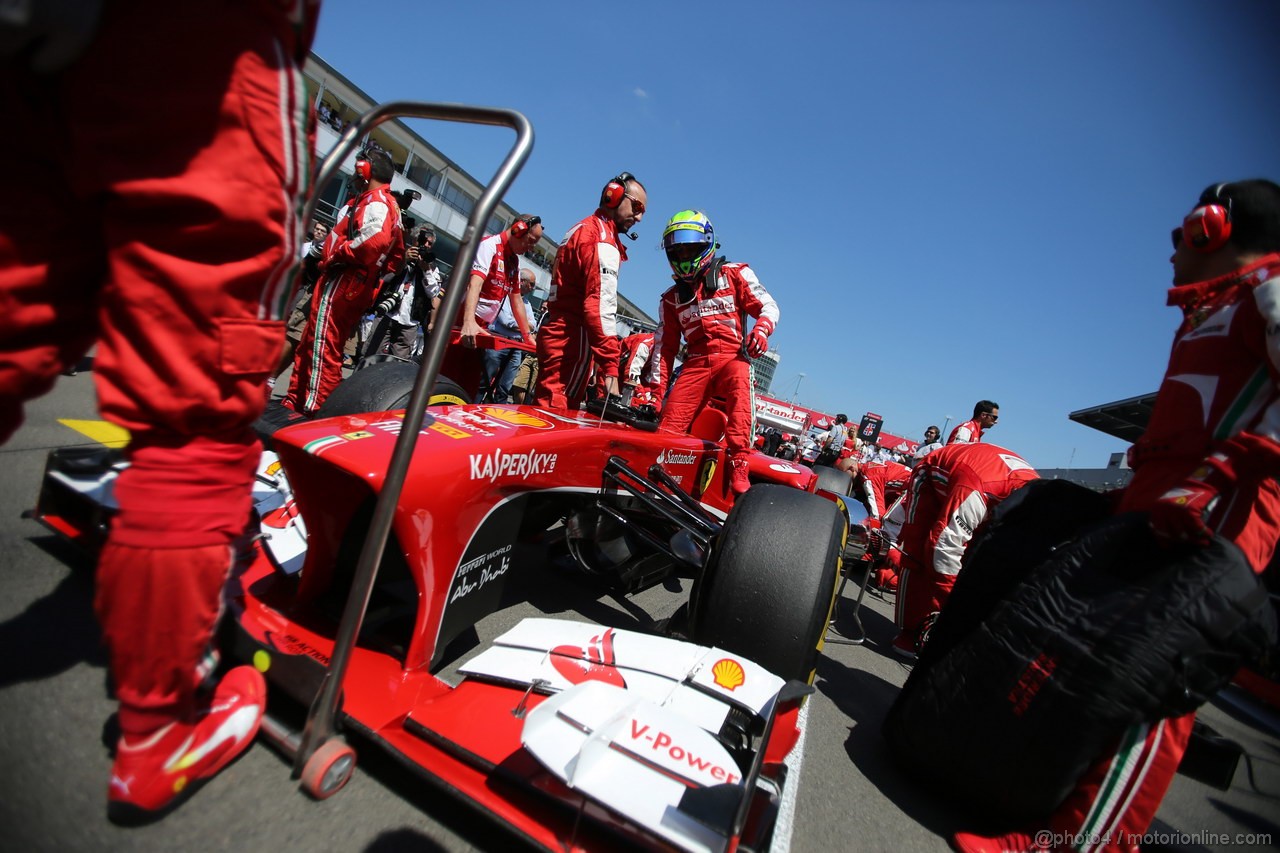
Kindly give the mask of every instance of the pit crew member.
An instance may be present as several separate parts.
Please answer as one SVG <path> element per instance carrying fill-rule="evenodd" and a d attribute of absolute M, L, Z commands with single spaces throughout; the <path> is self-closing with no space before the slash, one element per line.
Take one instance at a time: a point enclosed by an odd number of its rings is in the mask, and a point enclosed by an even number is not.
<path fill-rule="evenodd" d="M 519 274 L 519 256 L 530 250 L 542 237 L 544 229 L 539 216 L 522 214 L 505 230 L 486 238 L 479 244 L 472 268 L 460 321 L 462 345 L 474 348 L 478 336 L 495 320 L 504 301 L 508 302 L 522 341 L 532 343 L 533 339 L 521 292 Z"/>
<path fill-rule="evenodd" d="M 900 630 L 892 645 L 894 653 L 912 660 L 923 643 L 933 616 L 943 608 L 961 568 L 961 559 L 975 531 L 992 509 L 1019 487 L 1039 477 L 1032 467 L 1015 453 L 999 446 L 985 443 L 957 443 L 932 452 L 912 470 L 903 507 L 905 518 L 898 541 L 901 552 L 901 578 L 895 610 L 895 623 Z"/>
<path fill-rule="evenodd" d="M 0 18 L 0 89 L 12 131 L 0 136 L 10 189 L 22 200 L 0 222 L 0 440 L 9 440 L 22 422 L 24 402 L 48 391 L 59 374 L 97 345 L 93 375 L 102 416 L 131 435 L 115 490 L 118 507 L 97 567 L 95 600 L 119 707 L 119 734 L 107 795 L 107 817 L 118 822 L 150 821 L 172 810 L 253 743 L 267 696 L 263 677 L 247 665 L 214 680 L 209 652 L 233 549 L 251 514 L 250 489 L 262 450 L 250 426 L 266 405 L 265 383 L 279 362 L 293 286 L 289 272 L 302 236 L 301 199 L 307 188 L 311 119 L 302 73 L 319 4 L 265 0 L 192 4 L 139 0 L 87 5 L 82 16 L 68 15 L 60 4 L 10 3 Z M 39 128 L 43 143 L 35 146 L 16 128 Z"/>
<path fill-rule="evenodd" d="M 547 313 L 537 335 L 538 377 L 534 395 L 534 404 L 572 410 L 578 409 L 585 398 L 593 364 L 604 365 L 607 393 L 615 396 L 619 391 L 617 375 L 619 356 L 616 326 L 618 273 L 627 256 L 619 237 L 642 220 L 648 196 L 642 184 L 629 172 L 621 172 L 603 188 L 597 210 L 572 227 L 562 241 L 553 266 L 550 294 L 545 306 Z"/>
<path fill-rule="evenodd" d="M 632 389 L 630 404 L 633 408 L 652 407 L 655 412 L 660 409 L 662 400 L 662 389 L 649 384 L 647 378 L 658 353 L 654 346 L 655 334 L 651 332 L 641 332 L 627 337 L 623 340 L 619 374 L 623 385 Z"/>
<path fill-rule="evenodd" d="M 999 412 L 998 404 L 988 400 L 980 400 L 974 407 L 972 419 L 958 425 L 950 434 L 947 441 L 948 445 L 956 443 L 975 443 L 981 441 L 984 431 L 993 428 L 998 420 Z"/>
<path fill-rule="evenodd" d="M 1274 337 L 1280 324 L 1280 185 L 1257 179 L 1209 186 L 1173 234 L 1173 286 L 1166 299 L 1183 313 L 1147 428 L 1128 454 L 1135 476 L 1120 496 L 1116 512 L 1148 511 L 1156 538 L 1171 547 L 1197 547 L 1215 533 L 1236 543 L 1257 573 L 1264 571 L 1280 539 L 1280 353 Z M 1093 846 L 1091 850 L 1136 850 L 1136 842 L 1148 830 L 1185 751 L 1195 714 L 1137 725 L 1125 733 L 1114 754 L 1101 756 L 1047 823 L 1056 837 L 1111 838 L 1112 844 Z M 1034 836 L 1015 834 L 994 839 L 960 832 L 953 841 L 963 851 L 1033 850 Z"/>
<path fill-rule="evenodd" d="M 383 275 L 397 272 L 403 264 L 404 252 L 400 206 L 389 187 L 395 170 L 390 156 L 380 149 L 370 148 L 358 155 L 352 182 L 359 195 L 345 207 L 326 241 L 321 265 L 322 275 L 313 295 L 311 316 L 296 350 L 289 389 L 283 405 L 305 415 L 314 414 L 342 379 L 343 347 L 362 315 L 375 304 Z"/>
<path fill-rule="evenodd" d="M 663 410 L 659 430 L 684 435 L 696 415 L 715 395 L 724 399 L 727 409 L 726 437 L 729 457 L 731 488 L 740 495 L 749 488 L 747 456 L 751 447 L 753 407 L 750 359 L 764 354 L 779 317 L 779 307 L 747 264 L 727 262 L 714 254 L 718 248 L 711 221 L 701 211 L 684 210 L 674 214 L 663 231 L 663 245 L 677 283 L 662 294 L 655 345 L 659 353 L 650 382 L 664 388 L 683 336 L 687 349 L 680 376 L 671 389 Z M 757 319 L 749 333 L 744 326 L 747 314 Z"/>

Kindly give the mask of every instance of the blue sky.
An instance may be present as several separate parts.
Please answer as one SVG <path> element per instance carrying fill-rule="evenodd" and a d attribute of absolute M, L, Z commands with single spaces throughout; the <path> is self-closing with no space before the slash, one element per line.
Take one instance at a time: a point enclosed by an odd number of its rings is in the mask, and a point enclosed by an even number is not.
<path fill-rule="evenodd" d="M 1275 0 L 848 0 L 844 2 L 647 4 L 332 2 L 322 10 L 314 50 L 377 100 L 447 101 L 514 108 L 528 116 L 537 134 L 533 154 L 505 200 L 518 210 L 539 213 L 555 238 L 594 208 L 601 185 L 623 168 L 646 184 L 650 207 L 621 275 L 621 292 L 653 313 L 670 274 L 658 242 L 664 221 L 680 208 L 704 208 L 729 259 L 748 262 L 778 301 L 782 317 L 772 343 L 783 357 L 772 391 L 826 411 L 879 412 L 889 431 L 918 438 L 928 424 L 967 419 L 977 399 L 1000 403 L 1001 421 L 987 439 L 1020 452 L 1036 467 L 1099 467 L 1126 444 L 1066 419 L 1073 410 L 1150 392 L 1159 385 L 1178 315 L 1164 304 L 1171 274 L 1169 233 L 1212 181 L 1280 176 L 1280 54 L 1274 44 L 1280 9 Z M 490 177 L 512 141 L 509 131 L 424 123 L 415 128 L 477 178 Z"/>

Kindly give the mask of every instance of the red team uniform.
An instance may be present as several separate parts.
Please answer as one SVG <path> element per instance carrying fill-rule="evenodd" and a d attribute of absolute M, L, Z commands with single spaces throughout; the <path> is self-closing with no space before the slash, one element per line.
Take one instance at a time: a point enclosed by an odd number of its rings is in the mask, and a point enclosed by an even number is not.
<path fill-rule="evenodd" d="M 974 443 L 981 442 L 983 433 L 979 420 L 976 418 L 960 424 L 952 430 L 948 438 L 947 444 L 964 443 Z"/>
<path fill-rule="evenodd" d="M 620 242 L 616 223 L 594 212 L 570 229 L 556 254 L 546 316 L 537 334 L 537 353 L 540 370 L 533 401 L 538 405 L 576 410 L 585 398 L 593 364 L 600 365 L 606 376 L 618 376 L 619 343 L 616 337 L 617 284 L 621 262 L 626 261 L 626 251 Z"/>
<path fill-rule="evenodd" d="M 1217 279 L 1171 288 L 1167 302 L 1183 310 L 1183 320 L 1176 333 L 1168 366 L 1145 432 L 1129 451 L 1134 478 L 1124 491 L 1117 511 L 1152 510 L 1217 453 L 1238 472 L 1239 481 L 1230 500 L 1222 500 L 1208 520 L 1211 528 L 1240 547 L 1257 573 L 1264 571 L 1280 538 L 1280 487 L 1274 475 L 1280 470 L 1280 351 L 1268 347 L 1268 329 L 1280 325 L 1280 255 L 1270 255 L 1258 262 Z M 1110 843 L 1084 844 L 1079 849 L 1089 851 L 1137 849 L 1130 841 L 1148 831 L 1186 749 L 1196 715 L 1138 724 L 1126 732 L 1115 752 L 1094 765 L 1050 821 L 1054 832 L 1110 839 Z"/>
<path fill-rule="evenodd" d="M 1013 452 L 994 444 L 952 444 L 928 454 L 912 471 L 904 504 L 905 518 L 899 538 L 902 571 L 895 611 L 895 622 L 901 631 L 894 645 L 904 651 L 912 651 L 928 618 L 942 608 L 960 571 L 963 555 L 977 527 L 984 521 L 989 511 L 1017 488 L 1039 477 L 1031 466 Z"/>
<path fill-rule="evenodd" d="M 518 255 L 509 243 L 510 231 L 504 230 L 485 239 L 479 244 L 471 272 L 484 278 L 475 312 L 475 319 L 481 327 L 487 329 L 497 316 L 505 299 L 521 300 Z M 527 327 L 520 330 L 526 340 L 529 336 Z"/>
<path fill-rule="evenodd" d="M 913 469 L 892 461 L 868 463 L 859 467 L 858 484 L 871 516 L 878 519 L 883 517 L 888 508 L 906 488 Z"/>
<path fill-rule="evenodd" d="M 341 380 L 343 347 L 361 317 L 374 303 L 384 274 L 398 271 L 403 264 L 404 252 L 400 209 L 388 186 L 381 186 L 364 192 L 345 208 L 326 241 L 321 266 L 322 276 L 314 292 L 310 317 L 297 348 L 289 389 L 283 404 L 299 412 L 312 414 L 321 406 Z"/>
<path fill-rule="evenodd" d="M 140 0 L 103 4 L 98 28 L 75 60 L 60 72 L 35 75 L 17 60 L 5 61 L 0 83 L 10 128 L 41 128 L 39 145 L 17 131 L 2 135 L 10 189 L 22 200 L 0 222 L 0 439 L 7 440 L 21 424 L 23 402 L 49 390 L 58 374 L 97 344 L 93 374 L 102 417 L 130 431 L 126 467 L 116 480 L 117 513 L 98 563 L 95 603 L 108 649 L 122 732 L 109 797 L 112 818 L 171 804 L 183 785 L 213 774 L 253 738 L 264 697 L 261 676 L 243 666 L 222 680 L 212 704 L 197 705 L 235 540 L 249 522 L 251 485 L 262 448 L 250 427 L 266 405 L 266 381 L 279 362 L 294 284 L 288 273 L 304 234 L 297 214 L 311 174 L 310 101 L 300 67 L 308 54 L 316 4 L 277 2 L 187 4 Z M 222 697 L 245 708 L 238 732 L 202 742 L 199 754 L 187 750 L 185 736 L 217 712 Z M 137 760 L 134 744 L 161 744 Z M 182 775 L 160 770 L 163 759 L 182 766 Z"/>
<path fill-rule="evenodd" d="M 680 284 L 670 287 L 661 297 L 659 313 L 660 325 L 654 340 L 659 353 L 650 384 L 665 388 L 683 335 L 687 352 L 678 381 L 670 392 L 663 413 L 661 429 L 683 434 L 711 396 L 723 396 L 728 407 L 726 437 L 730 458 L 748 452 L 751 446 L 751 424 L 754 417 L 749 363 L 743 351 L 746 337 L 743 321 L 748 314 L 773 328 L 779 317 L 778 305 L 745 263 L 723 263 L 712 285 L 696 285 L 689 298 L 682 300 Z"/>

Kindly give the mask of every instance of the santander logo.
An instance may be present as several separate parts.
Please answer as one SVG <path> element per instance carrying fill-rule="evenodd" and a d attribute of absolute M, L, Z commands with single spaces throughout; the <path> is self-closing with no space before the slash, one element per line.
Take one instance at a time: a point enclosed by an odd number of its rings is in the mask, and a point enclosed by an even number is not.
<path fill-rule="evenodd" d="M 687 452 L 683 452 L 667 449 L 663 449 L 658 455 L 655 462 L 660 465 L 684 465 L 696 463 L 698 457 L 697 453 Z"/>

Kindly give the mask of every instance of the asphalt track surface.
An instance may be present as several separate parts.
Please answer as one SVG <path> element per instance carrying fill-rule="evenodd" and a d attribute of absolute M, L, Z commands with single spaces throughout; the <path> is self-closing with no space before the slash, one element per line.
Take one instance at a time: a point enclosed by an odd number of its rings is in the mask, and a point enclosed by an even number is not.
<path fill-rule="evenodd" d="M 343 791 L 325 802 L 310 801 L 290 779 L 290 764 L 260 741 L 174 814 L 151 826 L 122 830 L 105 820 L 105 794 L 115 733 L 105 659 L 92 611 L 92 566 L 21 512 L 33 506 L 47 451 L 55 447 L 93 443 L 59 419 L 95 419 L 92 373 L 83 369 L 78 376 L 61 378 L 52 393 L 28 406 L 26 425 L 0 452 L 0 531 L 0 851 L 297 851 L 447 851 L 520 849 L 513 837 L 360 741 L 356 775 Z M 795 851 L 943 851 L 950 831 L 966 827 L 963 813 L 919 790 L 893 765 L 880 734 L 881 723 L 908 672 L 887 650 L 893 633 L 890 602 L 869 595 L 861 615 L 870 639 L 864 646 L 827 645 L 818 668 L 817 693 L 811 700 L 789 840 L 774 846 Z M 1179 776 L 1165 801 L 1152 832 L 1165 834 L 1146 850 L 1271 850 L 1280 844 L 1280 716 L 1239 706 L 1228 697 L 1221 697 L 1201 712 L 1203 719 L 1247 748 L 1260 794 L 1251 787 L 1243 761 L 1228 792 Z M 569 617 L 599 619 L 612 611 L 626 617 L 628 609 L 607 597 L 560 611 Z M 852 634 L 855 590 L 849 587 L 839 605 L 837 625 Z M 670 603 L 643 597 L 637 604 L 656 619 Z M 495 616 L 504 624 L 537 612 L 531 609 Z M 1235 839 L 1245 833 L 1267 834 L 1248 845 Z"/>

